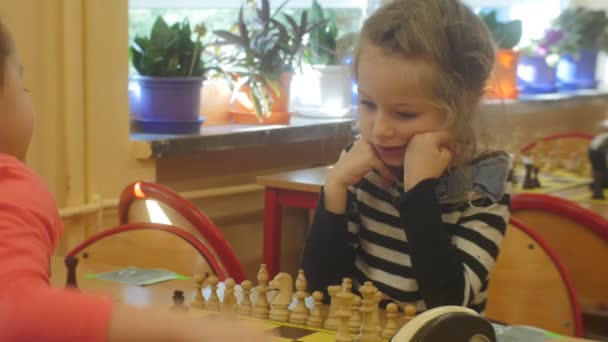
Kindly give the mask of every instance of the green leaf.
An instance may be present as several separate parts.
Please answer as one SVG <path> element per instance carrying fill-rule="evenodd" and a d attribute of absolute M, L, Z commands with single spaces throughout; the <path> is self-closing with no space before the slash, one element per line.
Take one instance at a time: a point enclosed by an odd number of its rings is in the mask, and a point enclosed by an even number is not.
<path fill-rule="evenodd" d="M 153 44 L 157 46 L 163 46 L 161 47 L 167 46 L 173 34 L 173 33 L 161 15 L 156 20 L 153 26 L 150 39 Z"/>
<path fill-rule="evenodd" d="M 225 43 L 239 46 L 243 46 L 245 44 L 244 43 L 241 37 L 234 34 L 230 32 L 226 31 L 218 30 L 220 31 L 214 31 L 214 34 L 223 39 L 224 39 L 225 42 L 220 42 L 218 43 L 223 44 Z"/>

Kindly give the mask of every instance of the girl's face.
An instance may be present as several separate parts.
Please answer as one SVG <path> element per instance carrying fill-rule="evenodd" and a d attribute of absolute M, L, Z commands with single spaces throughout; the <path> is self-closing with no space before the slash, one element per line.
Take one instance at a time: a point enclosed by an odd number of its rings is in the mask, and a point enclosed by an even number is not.
<path fill-rule="evenodd" d="M 446 115 L 436 107 L 431 104 L 431 95 L 430 86 L 434 71 L 431 64 L 419 59 L 405 59 L 401 56 L 389 54 L 384 50 L 372 44 L 366 44 L 360 53 L 357 70 L 359 101 L 359 127 L 362 138 L 372 145 L 380 158 L 388 167 L 402 168 L 407 145 L 411 138 L 416 134 L 439 130 L 443 127 L 446 121 Z"/>
<path fill-rule="evenodd" d="M 4 68 L 4 79 L 0 87 L 0 153 L 4 153 L 11 154 L 24 162 L 32 136 L 34 121 L 34 110 L 26 88 L 23 82 L 23 68 L 20 58 L 13 47 L 13 52 L 6 61 Z"/>

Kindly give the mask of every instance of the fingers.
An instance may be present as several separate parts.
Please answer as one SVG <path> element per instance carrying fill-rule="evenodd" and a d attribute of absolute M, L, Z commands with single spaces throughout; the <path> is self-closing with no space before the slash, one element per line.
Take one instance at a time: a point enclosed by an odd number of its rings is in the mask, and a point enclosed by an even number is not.
<path fill-rule="evenodd" d="M 392 184 L 393 183 L 397 180 L 397 178 L 389 168 L 377 157 L 376 156 L 374 161 L 372 165 L 373 169 L 377 171 L 386 181 Z"/>

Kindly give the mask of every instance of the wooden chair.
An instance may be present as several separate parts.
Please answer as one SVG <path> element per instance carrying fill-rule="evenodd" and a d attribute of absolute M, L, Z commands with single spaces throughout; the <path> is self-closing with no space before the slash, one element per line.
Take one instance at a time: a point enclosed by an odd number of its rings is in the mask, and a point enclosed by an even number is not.
<path fill-rule="evenodd" d="M 512 196 L 512 216 L 528 224 L 545 240 L 550 244 L 563 261 L 571 276 L 578 295 L 586 320 L 598 320 L 590 316 L 603 317 L 604 326 L 608 326 L 608 268 L 605 264 L 608 260 L 608 221 L 594 212 L 565 199 L 545 194 L 539 194 L 525 193 Z"/>
<path fill-rule="evenodd" d="M 520 150 L 523 153 L 529 153 L 538 146 L 540 141 L 546 147 L 550 149 L 556 148 L 565 149 L 567 150 L 564 152 L 577 152 L 581 150 L 586 151 L 591 140 L 596 136 L 592 134 L 576 132 L 563 133 L 555 134 L 543 137 L 530 142 L 522 147 Z"/>
<path fill-rule="evenodd" d="M 545 241 L 533 230 L 517 219 L 511 219 L 502 243 L 498 259 L 491 272 L 487 298 L 486 316 L 492 320 L 514 325 L 531 325 L 564 335 L 577 336 L 582 336 L 582 320 L 578 301 L 568 273 L 557 255 Z"/>
<path fill-rule="evenodd" d="M 226 271 L 227 275 L 239 282 L 246 279 L 243 267 L 236 254 L 219 229 L 200 209 L 171 190 L 159 184 L 146 182 L 137 182 L 131 184 L 124 189 L 121 195 L 119 205 L 119 217 L 122 224 L 130 222 L 154 222 L 174 225 L 182 228 L 198 238 L 205 245 Z"/>
<path fill-rule="evenodd" d="M 66 257 L 75 257 L 79 259 L 86 259 L 105 264 L 124 267 L 163 268 L 188 276 L 210 272 L 222 279 L 226 278 L 229 274 L 223 265 L 200 239 L 179 227 L 162 224 L 146 222 L 138 222 L 118 226 L 105 230 L 90 237 L 75 247 L 67 253 Z"/>

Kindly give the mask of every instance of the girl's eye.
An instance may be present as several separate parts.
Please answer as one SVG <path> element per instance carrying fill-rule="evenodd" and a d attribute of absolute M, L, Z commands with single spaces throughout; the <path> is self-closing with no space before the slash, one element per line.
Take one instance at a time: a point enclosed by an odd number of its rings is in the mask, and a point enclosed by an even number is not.
<path fill-rule="evenodd" d="M 369 108 L 375 108 L 375 104 L 373 102 L 369 101 L 361 100 L 360 103 L 362 105 Z"/>
<path fill-rule="evenodd" d="M 405 119 L 412 119 L 416 117 L 417 115 L 416 113 L 410 112 L 397 112 L 397 114 L 400 118 Z"/>

